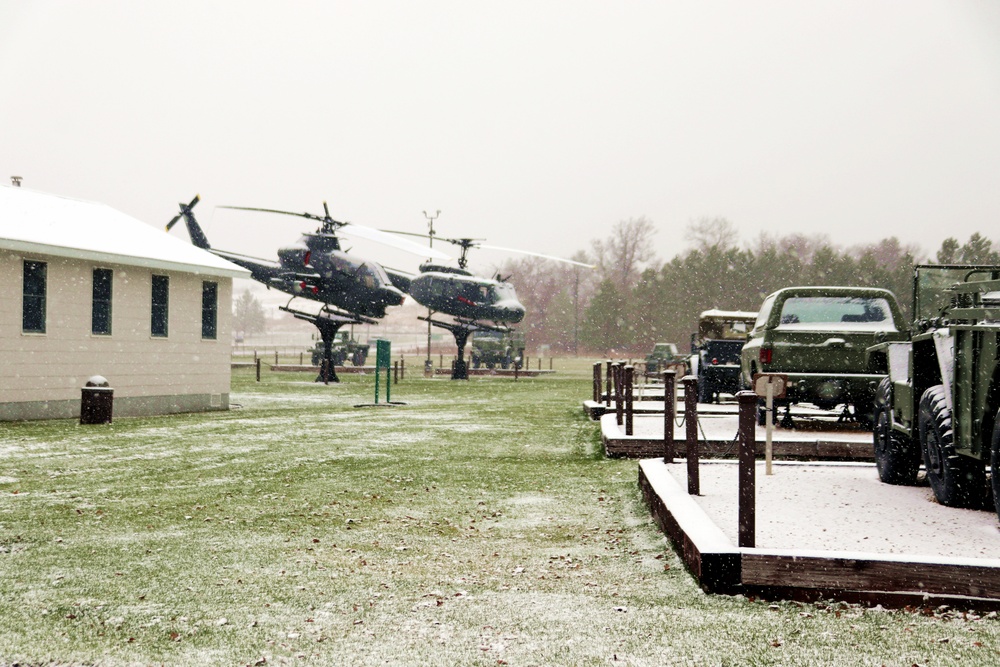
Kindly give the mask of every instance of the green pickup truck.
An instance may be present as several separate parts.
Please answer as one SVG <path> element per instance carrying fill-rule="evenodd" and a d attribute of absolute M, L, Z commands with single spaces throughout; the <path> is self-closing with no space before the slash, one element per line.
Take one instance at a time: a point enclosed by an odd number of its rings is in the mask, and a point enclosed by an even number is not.
<path fill-rule="evenodd" d="M 780 373 L 788 376 L 787 396 L 775 404 L 784 406 L 805 401 L 827 411 L 843 404 L 845 413 L 850 405 L 854 419 L 865 425 L 870 425 L 873 417 L 875 391 L 888 370 L 884 356 L 867 354 L 866 349 L 881 342 L 906 340 L 907 332 L 895 296 L 885 289 L 845 287 L 789 287 L 767 296 L 741 353 L 741 382 L 745 388 L 752 386 L 752 377 L 758 373 Z M 760 406 L 757 419 L 763 424 L 765 412 Z"/>

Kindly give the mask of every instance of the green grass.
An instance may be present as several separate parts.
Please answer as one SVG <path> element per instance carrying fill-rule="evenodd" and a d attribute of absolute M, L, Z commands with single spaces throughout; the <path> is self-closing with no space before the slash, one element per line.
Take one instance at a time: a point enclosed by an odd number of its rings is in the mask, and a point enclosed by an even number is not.
<path fill-rule="evenodd" d="M 1000 645 L 1000 624 L 995 615 L 890 612 L 837 604 L 774 604 L 702 593 L 654 526 L 636 488 L 636 462 L 601 458 L 596 425 L 584 419 L 579 404 L 590 393 L 589 364 L 577 362 L 551 377 L 532 379 L 477 378 L 464 382 L 408 376 L 391 397 L 409 404 L 398 408 L 353 408 L 373 399 L 372 378 L 344 374 L 342 385 L 317 386 L 308 375 L 266 373 L 259 385 L 249 370 L 235 372 L 231 412 L 116 421 L 113 425 L 83 427 L 71 421 L 2 424 L 0 443 L 0 664 L 254 664 L 265 658 L 266 664 L 603 665 L 994 665 Z"/>

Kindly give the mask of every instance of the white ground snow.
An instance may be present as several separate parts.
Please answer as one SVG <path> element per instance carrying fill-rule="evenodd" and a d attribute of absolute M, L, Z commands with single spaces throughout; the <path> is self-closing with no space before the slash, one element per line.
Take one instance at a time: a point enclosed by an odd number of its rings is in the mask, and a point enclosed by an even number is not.
<path fill-rule="evenodd" d="M 938 505 L 929 486 L 905 487 L 885 485 L 880 482 L 873 463 L 793 463 L 775 462 L 773 476 L 765 475 L 764 463 L 759 461 L 756 470 L 756 547 L 777 550 L 812 550 L 1000 559 L 1000 525 L 995 511 L 955 509 Z M 733 543 L 737 545 L 737 464 L 731 461 L 703 461 L 700 470 L 701 495 L 695 500 Z M 686 464 L 682 461 L 665 467 L 683 488 L 687 488 Z"/>

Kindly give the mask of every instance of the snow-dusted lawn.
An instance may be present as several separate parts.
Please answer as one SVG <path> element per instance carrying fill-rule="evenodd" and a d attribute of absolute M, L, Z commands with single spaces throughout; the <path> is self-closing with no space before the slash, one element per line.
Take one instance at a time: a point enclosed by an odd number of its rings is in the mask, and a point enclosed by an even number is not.
<path fill-rule="evenodd" d="M 373 399 L 371 376 L 345 376 L 344 383 L 327 387 L 302 381 L 301 375 L 267 373 L 259 386 L 250 371 L 236 372 L 232 400 L 243 407 L 228 413 L 119 420 L 109 427 L 82 427 L 72 421 L 0 425 L 0 664 L 201 665 L 672 665 L 994 665 L 1000 646 L 1000 625 L 995 616 L 885 612 L 838 605 L 770 604 L 702 593 L 650 519 L 636 486 L 636 461 L 604 459 L 596 425 L 579 414 L 579 398 L 590 391 L 587 366 L 533 381 L 485 378 L 463 382 L 415 377 L 393 388 L 393 398 L 410 404 L 397 409 L 373 410 L 350 407 Z"/>

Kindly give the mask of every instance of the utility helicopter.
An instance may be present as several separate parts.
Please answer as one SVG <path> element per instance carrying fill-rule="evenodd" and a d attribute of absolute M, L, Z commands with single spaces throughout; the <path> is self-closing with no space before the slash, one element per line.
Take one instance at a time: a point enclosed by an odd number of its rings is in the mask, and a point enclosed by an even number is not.
<path fill-rule="evenodd" d="M 410 280 L 408 292 L 420 304 L 432 311 L 454 317 L 453 323 L 436 320 L 431 316 L 419 318 L 435 326 L 451 331 L 455 338 L 458 350 L 452 379 L 467 379 L 468 375 L 463 353 L 469 334 L 478 330 L 508 331 L 511 324 L 517 324 L 523 319 L 525 311 L 508 276 L 503 277 L 498 273 L 492 278 L 477 277 L 468 270 L 468 253 L 471 248 L 490 249 L 529 255 L 593 269 L 590 264 L 539 253 L 485 244 L 479 239 L 437 237 L 459 247 L 458 268 L 428 262 L 419 266 L 420 274 Z M 431 235 L 393 231 L 390 233 L 433 239 Z"/>
<path fill-rule="evenodd" d="M 321 223 L 314 233 L 305 232 L 297 242 L 279 249 L 277 263 L 211 247 L 193 212 L 201 197 L 196 195 L 188 204 L 179 203 L 180 211 L 166 226 L 167 232 L 183 217 L 193 244 L 249 270 L 252 278 L 271 288 L 290 294 L 289 303 L 281 309 L 317 326 L 324 342 L 325 354 L 321 377 L 325 382 L 338 381 L 331 356 L 332 341 L 339 328 L 346 324 L 375 323 L 375 318 L 384 318 L 386 307 L 401 305 L 410 286 L 410 274 L 386 269 L 378 263 L 352 255 L 341 249 L 339 234 L 348 234 L 372 240 L 425 257 L 449 259 L 447 254 L 375 229 L 332 219 L 325 201 L 323 215 L 261 208 L 226 206 L 220 208 L 265 212 L 302 217 Z M 324 305 L 318 314 L 290 308 L 291 301 L 297 297 L 319 302 Z"/>

